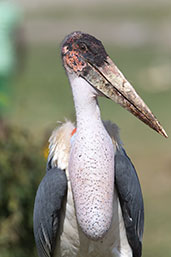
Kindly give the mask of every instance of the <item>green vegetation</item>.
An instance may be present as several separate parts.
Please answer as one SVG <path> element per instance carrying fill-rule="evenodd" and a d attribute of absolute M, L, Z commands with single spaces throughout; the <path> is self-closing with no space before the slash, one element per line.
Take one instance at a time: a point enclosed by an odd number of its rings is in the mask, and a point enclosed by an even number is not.
<path fill-rule="evenodd" d="M 45 162 L 41 151 L 41 147 L 34 143 L 30 134 L 24 130 L 9 126 L 1 122 L 0 123 L 0 169 L 1 173 L 0 182 L 0 245 L 0 256 L 5 257 L 24 257 L 33 256 L 35 246 L 33 237 L 32 218 L 34 200 L 38 184 L 44 173 Z"/>

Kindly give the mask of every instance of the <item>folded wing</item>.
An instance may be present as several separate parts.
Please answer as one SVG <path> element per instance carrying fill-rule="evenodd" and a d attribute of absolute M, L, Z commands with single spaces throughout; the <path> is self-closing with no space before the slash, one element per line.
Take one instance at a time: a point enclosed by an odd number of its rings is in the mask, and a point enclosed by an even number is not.
<path fill-rule="evenodd" d="M 39 257 L 52 257 L 55 248 L 56 242 L 56 238 L 58 233 L 60 218 L 60 214 L 65 195 L 66 195 L 67 185 L 67 181 L 66 176 L 64 171 L 56 167 L 52 168 L 48 166 L 46 174 L 42 180 L 37 191 L 34 208 L 34 216 L 33 220 L 34 224 L 34 233 L 38 254 Z"/>
<path fill-rule="evenodd" d="M 143 199 L 140 185 L 138 177 L 135 169 L 131 161 L 122 147 L 117 149 L 115 157 L 115 181 L 118 194 L 122 211 L 128 241 L 132 249 L 133 253 L 133 257 L 140 257 L 142 253 L 142 240 L 144 224 L 144 210 Z"/>

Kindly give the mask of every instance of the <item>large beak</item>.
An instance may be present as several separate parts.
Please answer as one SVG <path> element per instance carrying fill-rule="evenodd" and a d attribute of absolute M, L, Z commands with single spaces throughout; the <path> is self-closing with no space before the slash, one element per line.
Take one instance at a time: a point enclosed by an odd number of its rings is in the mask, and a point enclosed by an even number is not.
<path fill-rule="evenodd" d="M 126 79 L 116 66 L 108 56 L 104 65 L 100 67 L 96 66 L 88 61 L 89 71 L 80 75 L 95 88 L 101 92 L 107 97 L 119 104 L 125 108 L 153 129 L 163 136 L 168 137 L 165 131 L 147 106 L 137 93 L 130 83 Z"/>

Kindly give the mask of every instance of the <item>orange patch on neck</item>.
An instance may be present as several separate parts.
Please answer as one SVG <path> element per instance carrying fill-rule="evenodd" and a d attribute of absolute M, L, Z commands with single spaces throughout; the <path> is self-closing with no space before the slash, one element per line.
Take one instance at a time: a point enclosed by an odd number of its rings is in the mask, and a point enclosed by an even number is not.
<path fill-rule="evenodd" d="M 72 136 L 76 133 L 76 130 L 78 129 L 74 128 L 71 133 L 71 137 Z"/>

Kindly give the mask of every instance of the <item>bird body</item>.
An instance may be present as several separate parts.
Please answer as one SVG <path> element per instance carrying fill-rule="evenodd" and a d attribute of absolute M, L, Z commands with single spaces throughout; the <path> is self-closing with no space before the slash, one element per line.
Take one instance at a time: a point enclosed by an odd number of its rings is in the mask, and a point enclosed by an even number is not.
<path fill-rule="evenodd" d="M 153 114 L 109 57 L 100 41 L 90 35 L 76 31 L 66 37 L 62 44 L 61 53 L 64 67 L 68 76 L 72 91 L 76 114 L 76 127 L 70 122 L 66 122 L 53 132 L 50 138 L 49 153 L 46 173 L 40 184 L 35 198 L 34 215 L 34 234 L 39 257 L 96 257 L 141 257 L 142 249 L 142 240 L 144 224 L 144 209 L 141 189 L 137 174 L 133 165 L 122 146 L 117 126 L 109 122 L 105 123 L 101 120 L 100 109 L 98 103 L 98 96 L 104 96 L 118 103 L 159 133 L 167 137 L 166 133 Z"/>
<path fill-rule="evenodd" d="M 82 231 L 78 225 L 75 210 L 70 178 L 69 179 L 68 164 L 70 149 L 74 139 L 72 139 L 72 132 L 75 126 L 70 122 L 66 122 L 60 127 L 55 130 L 54 131 L 50 139 L 50 156 L 52 167 L 57 167 L 61 169 L 65 170 L 66 175 L 67 179 L 67 192 L 66 201 L 63 207 L 61 216 L 61 220 L 58 244 L 56 256 L 75 256 L 79 257 L 94 256 L 107 256 L 111 257 L 116 256 L 128 256 L 132 257 L 132 251 L 128 243 L 119 200 L 116 189 L 114 193 L 113 204 L 113 208 L 112 213 L 116 213 L 113 215 L 111 225 L 105 237 L 99 240 L 90 240 Z M 104 128 L 106 132 L 109 131 L 112 144 L 114 149 L 122 147 L 117 126 L 109 122 L 104 122 Z M 69 140 L 62 140 L 67 138 Z M 64 149 L 61 151 L 59 150 Z"/>

